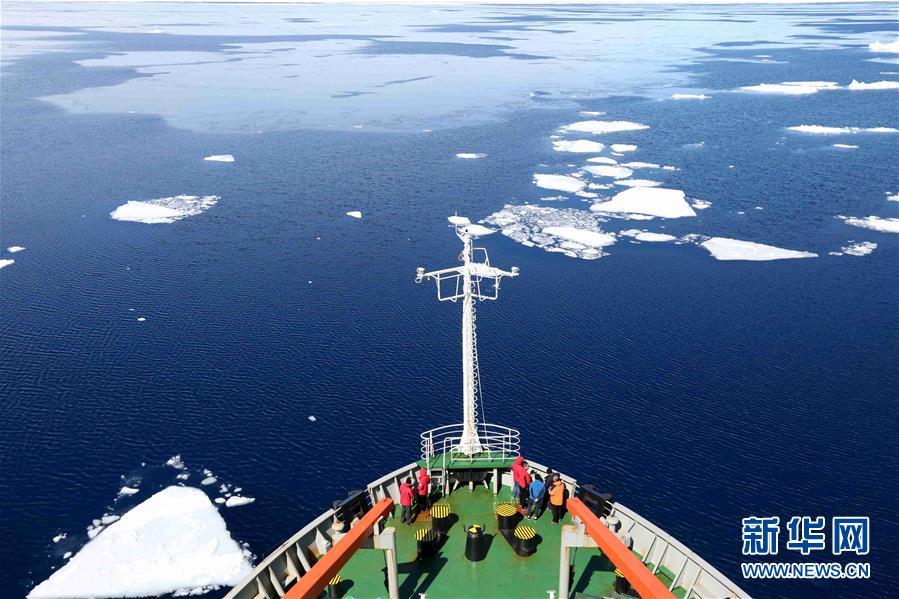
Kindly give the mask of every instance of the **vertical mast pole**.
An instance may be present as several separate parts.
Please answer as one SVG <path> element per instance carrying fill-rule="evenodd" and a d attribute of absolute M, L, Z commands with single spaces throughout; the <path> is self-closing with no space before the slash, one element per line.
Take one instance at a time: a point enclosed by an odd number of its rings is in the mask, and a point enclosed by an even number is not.
<path fill-rule="evenodd" d="M 479 452 L 481 448 L 477 431 L 475 365 L 474 304 L 470 266 L 472 255 L 472 237 L 465 232 L 460 232 L 459 236 L 463 242 L 463 251 L 461 256 L 463 263 L 462 273 L 463 281 L 462 329 L 463 411 L 463 428 L 462 437 L 459 444 L 459 450 L 469 455 Z"/>

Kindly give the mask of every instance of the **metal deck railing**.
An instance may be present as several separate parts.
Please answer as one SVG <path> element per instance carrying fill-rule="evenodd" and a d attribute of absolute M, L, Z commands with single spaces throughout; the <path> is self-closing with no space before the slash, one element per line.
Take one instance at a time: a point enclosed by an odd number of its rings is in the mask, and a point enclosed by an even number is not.
<path fill-rule="evenodd" d="M 459 423 L 435 428 L 421 434 L 421 456 L 427 468 L 438 467 L 445 471 L 448 466 L 458 466 L 471 465 L 481 462 L 501 462 L 520 456 L 520 432 L 508 427 L 486 423 L 478 423 L 477 430 L 480 450 L 472 453 L 457 450 L 463 438 L 463 424 Z"/>

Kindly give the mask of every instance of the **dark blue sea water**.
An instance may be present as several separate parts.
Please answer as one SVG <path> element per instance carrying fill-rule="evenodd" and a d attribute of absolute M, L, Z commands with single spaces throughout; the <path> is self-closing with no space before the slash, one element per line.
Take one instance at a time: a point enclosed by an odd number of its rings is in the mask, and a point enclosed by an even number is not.
<path fill-rule="evenodd" d="M 437 303 L 430 286 L 414 286 L 414 268 L 451 266 L 460 248 L 444 219 L 455 212 L 480 220 L 509 203 L 587 209 L 580 197 L 552 203 L 532 183 L 533 172 L 567 173 L 586 156 L 553 152 L 550 136 L 562 125 L 588 118 L 637 121 L 650 129 L 595 138 L 606 143 L 635 143 L 640 149 L 624 159 L 675 165 L 681 170 L 648 175 L 713 204 L 693 218 L 644 222 L 613 220 L 603 227 L 717 235 L 814 252 L 819 258 L 765 262 L 719 262 L 695 244 L 617 242 L 599 261 L 578 260 L 521 245 L 499 233 L 483 239 L 495 264 L 522 268 L 498 302 L 479 308 L 479 348 L 488 420 L 521 429 L 526 455 L 607 489 L 759 597 L 889 597 L 897 586 L 899 455 L 897 444 L 897 235 L 849 226 L 836 215 L 898 217 L 899 205 L 884 196 L 899 191 L 899 134 L 801 135 L 784 129 L 797 124 L 898 128 L 897 91 L 826 91 L 804 96 L 734 93 L 739 86 L 786 81 L 895 81 L 896 58 L 869 52 L 867 43 L 897 38 L 896 8 L 886 4 L 825 6 L 344 8 L 303 6 L 19 4 L 3 4 L 2 127 L 2 246 L 26 246 L 0 274 L 0 565 L 0 596 L 21 597 L 86 541 L 85 527 L 111 508 L 120 512 L 173 479 L 164 461 L 178 453 L 193 470 L 207 468 L 257 499 L 253 505 L 223 512 L 233 536 L 262 556 L 345 492 L 417 458 L 420 431 L 459 420 L 458 306 Z M 752 515 L 870 515 L 872 577 L 866 581 L 746 581 L 740 576 L 740 519 Z M 149 225 L 111 220 L 108 213 L 125 202 L 177 195 L 219 195 L 215 207 L 172 224 Z M 868 256 L 829 256 L 851 240 L 879 244 Z M 141 483 L 141 495 L 113 504 L 123 479 Z M 673 101 L 672 92 L 711 95 L 705 101 Z M 202 156 L 234 153 L 234 164 L 204 162 Z M 485 152 L 483 160 L 459 160 L 456 152 Z M 860 146 L 839 152 L 833 142 Z"/>

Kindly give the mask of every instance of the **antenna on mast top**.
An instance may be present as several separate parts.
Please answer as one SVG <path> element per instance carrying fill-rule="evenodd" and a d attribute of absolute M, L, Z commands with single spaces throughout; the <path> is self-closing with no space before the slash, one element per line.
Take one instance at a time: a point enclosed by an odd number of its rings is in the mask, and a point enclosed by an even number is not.
<path fill-rule="evenodd" d="M 474 301 L 497 300 L 502 278 L 518 276 L 519 271 L 516 266 L 507 271 L 491 266 L 485 248 L 473 247 L 472 239 L 495 232 L 479 224 L 472 224 L 468 218 L 455 215 L 447 218 L 464 246 L 460 255 L 461 266 L 427 272 L 420 266 L 416 272 L 416 284 L 430 278 L 435 281 L 439 301 L 462 302 L 463 431 L 455 450 L 470 455 L 478 454 L 483 448 L 477 432 L 478 418 L 478 400 L 482 399 L 478 364 Z"/>

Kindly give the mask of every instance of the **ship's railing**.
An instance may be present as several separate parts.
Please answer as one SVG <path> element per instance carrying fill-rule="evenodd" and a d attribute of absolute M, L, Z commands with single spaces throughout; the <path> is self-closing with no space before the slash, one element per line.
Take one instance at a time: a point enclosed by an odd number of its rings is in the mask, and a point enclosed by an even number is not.
<path fill-rule="evenodd" d="M 458 450 L 463 439 L 464 425 L 460 423 L 435 428 L 421 434 L 421 456 L 428 468 L 439 467 L 445 468 L 447 464 L 458 466 L 467 463 L 511 460 L 520 455 L 520 432 L 508 427 L 486 423 L 480 423 L 476 425 L 479 447 L 477 452 Z"/>

